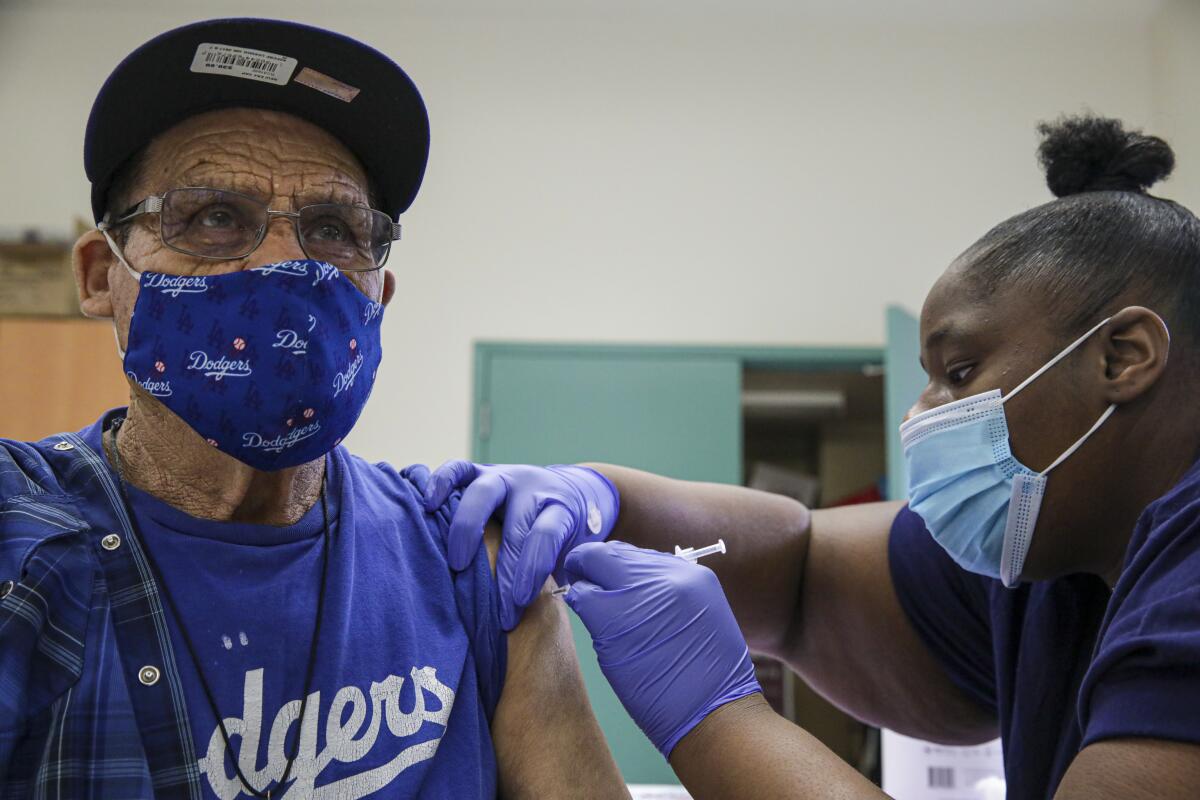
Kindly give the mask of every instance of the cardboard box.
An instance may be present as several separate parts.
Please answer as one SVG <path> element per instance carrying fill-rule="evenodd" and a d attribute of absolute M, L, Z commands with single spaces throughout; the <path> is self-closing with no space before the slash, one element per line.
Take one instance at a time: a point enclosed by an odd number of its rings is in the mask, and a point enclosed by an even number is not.
<path fill-rule="evenodd" d="M 18 242 L 0 242 L 0 315 L 80 316 L 79 303 L 71 266 L 71 245 L 59 242 L 22 243 Z"/>

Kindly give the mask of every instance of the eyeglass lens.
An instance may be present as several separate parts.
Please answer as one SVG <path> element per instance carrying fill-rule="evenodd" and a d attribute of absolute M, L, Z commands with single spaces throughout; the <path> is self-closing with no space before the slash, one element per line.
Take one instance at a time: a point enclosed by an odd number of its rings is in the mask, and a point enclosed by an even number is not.
<path fill-rule="evenodd" d="M 201 188 L 181 188 L 165 192 L 160 214 L 162 239 L 168 246 L 193 255 L 214 258 L 236 258 L 246 256 L 257 246 L 269 220 L 266 206 L 256 199 L 235 192 Z M 296 221 L 302 247 L 310 258 L 328 262 L 345 270 L 369 270 L 382 265 L 386 259 L 392 240 L 392 226 L 390 218 L 382 212 L 365 207 L 342 204 L 317 204 L 302 208 Z"/>

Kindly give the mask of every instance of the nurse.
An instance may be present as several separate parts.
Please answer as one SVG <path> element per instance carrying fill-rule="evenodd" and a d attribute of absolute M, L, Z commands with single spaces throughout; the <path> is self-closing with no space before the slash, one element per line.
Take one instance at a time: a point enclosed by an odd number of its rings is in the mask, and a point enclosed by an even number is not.
<path fill-rule="evenodd" d="M 591 631 L 601 667 L 629 712 L 696 797 L 878 797 L 880 791 L 806 733 L 770 711 L 754 678 L 747 648 L 782 659 L 828 699 L 869 723 L 948 744 L 971 744 L 1003 736 L 1009 798 L 1194 798 L 1200 795 L 1200 281 L 1200 221 L 1188 209 L 1146 191 L 1174 167 L 1168 144 L 1104 118 L 1079 117 L 1044 126 L 1039 153 L 1054 200 L 1002 221 L 957 258 L 933 286 L 921 313 L 921 360 L 930 380 L 901 429 L 909 473 L 909 503 L 811 511 L 787 499 L 734 487 L 686 483 L 618 467 L 598 466 L 591 472 L 452 462 L 432 480 L 429 501 L 437 504 L 454 486 L 467 487 L 451 530 L 450 564 L 465 567 L 493 510 L 504 511 L 504 537 L 498 570 L 505 624 L 512 624 L 547 573 L 572 583 L 566 599 Z M 702 567 L 656 551 L 707 544 L 726 539 L 730 553 Z"/>

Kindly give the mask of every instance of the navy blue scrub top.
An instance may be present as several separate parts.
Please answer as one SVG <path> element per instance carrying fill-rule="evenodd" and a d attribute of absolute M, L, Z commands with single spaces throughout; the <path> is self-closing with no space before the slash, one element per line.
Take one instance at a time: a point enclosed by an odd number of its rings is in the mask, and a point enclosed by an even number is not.
<path fill-rule="evenodd" d="M 1078 574 L 1007 589 L 997 580 L 970 573 L 957 566 L 933 539 L 918 516 L 905 507 L 894 520 L 889 543 L 890 570 L 901 605 L 918 633 L 956 685 L 999 719 L 1009 798 L 1051 798 L 1076 754 L 1091 743 L 1113 738 L 1140 737 L 1200 743 L 1200 461 L 1169 492 L 1146 508 L 1135 527 L 1119 580 L 1112 591 L 1097 576 Z"/>

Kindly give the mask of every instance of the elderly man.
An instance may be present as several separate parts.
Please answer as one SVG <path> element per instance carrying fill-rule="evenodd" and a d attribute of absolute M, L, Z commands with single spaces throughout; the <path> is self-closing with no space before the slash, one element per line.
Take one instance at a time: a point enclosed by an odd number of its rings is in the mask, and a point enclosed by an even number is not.
<path fill-rule="evenodd" d="M 106 413 L 93 427 L 34 443 L 0 443 L 0 797 L 339 797 L 625 796 L 619 777 L 588 707 L 561 605 L 549 597 L 510 635 L 502 631 L 489 559 L 458 575 L 447 568 L 444 537 L 454 502 L 427 513 L 420 502 L 428 471 L 362 462 L 339 446 L 367 401 L 379 362 L 381 316 L 397 285 L 383 265 L 425 169 L 429 130 L 421 98 L 405 74 L 386 57 L 356 41 L 305 26 L 262 20 L 216 20 L 168 32 L 132 53 L 105 82 L 90 117 L 84 154 L 98 226 L 75 244 L 75 266 L 83 313 L 113 321 L 131 391 L 129 408 Z M 611 487 L 582 470 L 571 479 L 602 494 Z"/>

